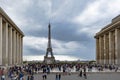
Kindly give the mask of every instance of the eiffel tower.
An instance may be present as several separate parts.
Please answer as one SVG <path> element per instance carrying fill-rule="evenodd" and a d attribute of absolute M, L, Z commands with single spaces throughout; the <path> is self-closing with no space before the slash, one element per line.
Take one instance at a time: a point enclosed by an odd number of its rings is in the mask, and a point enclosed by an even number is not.
<path fill-rule="evenodd" d="M 44 63 L 49 64 L 51 64 L 55 62 L 55 57 L 53 56 L 53 52 L 51 42 L 51 26 L 49 22 L 48 29 L 48 45 L 46 51 L 46 55 L 44 57 Z M 51 56 L 50 57 L 48 56 L 49 52 Z"/>

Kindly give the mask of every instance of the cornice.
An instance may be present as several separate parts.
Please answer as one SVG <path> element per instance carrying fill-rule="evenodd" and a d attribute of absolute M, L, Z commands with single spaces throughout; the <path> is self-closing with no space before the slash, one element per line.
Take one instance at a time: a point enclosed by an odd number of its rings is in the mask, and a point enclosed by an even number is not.
<path fill-rule="evenodd" d="M 1 7 L 0 8 L 0 16 L 1 16 L 6 19 L 7 22 L 13 26 L 11 27 L 14 27 L 23 37 L 24 35 L 24 34 L 18 27 L 9 17 Z"/>

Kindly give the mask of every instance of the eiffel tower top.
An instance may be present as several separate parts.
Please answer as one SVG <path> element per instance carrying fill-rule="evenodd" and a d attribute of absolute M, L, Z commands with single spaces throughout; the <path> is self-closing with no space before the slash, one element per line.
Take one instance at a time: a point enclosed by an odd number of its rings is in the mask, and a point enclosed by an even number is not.
<path fill-rule="evenodd" d="M 49 22 L 48 29 L 48 48 L 52 48 L 51 43 L 51 24 Z"/>

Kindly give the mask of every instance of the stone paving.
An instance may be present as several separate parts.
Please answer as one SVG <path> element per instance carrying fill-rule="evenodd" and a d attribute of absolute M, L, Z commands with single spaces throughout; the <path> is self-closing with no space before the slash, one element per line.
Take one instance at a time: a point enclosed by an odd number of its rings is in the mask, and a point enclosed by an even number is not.
<path fill-rule="evenodd" d="M 86 68 L 86 72 L 115 72 L 114 68 L 113 70 L 105 69 L 102 70 L 104 71 L 98 71 L 98 69 L 94 68 L 93 67 L 91 71 L 88 71 L 88 68 Z M 61 69 L 61 71 L 58 70 L 58 68 L 54 68 L 54 69 L 50 71 L 53 72 L 63 72 L 63 69 Z M 72 67 L 71 72 L 76 72 L 76 70 L 77 69 L 73 68 Z M 116 71 L 119 72 L 120 72 L 120 68 Z M 42 70 L 38 71 L 41 72 L 42 72 Z"/>
<path fill-rule="evenodd" d="M 120 80 L 120 73 L 88 73 L 87 75 L 87 80 L 115 80 Z M 61 80 L 82 80 L 86 80 L 86 79 L 83 78 L 85 77 L 82 77 L 82 78 L 77 75 L 79 74 L 73 74 L 71 75 L 63 75 L 61 76 Z M 55 74 L 52 74 L 48 75 L 48 76 L 47 80 L 55 80 Z M 33 80 L 42 80 L 42 75 L 38 74 L 40 75 L 35 75 L 34 77 L 36 78 Z"/>
<path fill-rule="evenodd" d="M 78 73 L 73 73 L 70 75 L 61 75 L 61 80 L 120 80 L 120 73 L 118 72 L 96 72 L 92 73 L 94 72 L 91 72 L 87 73 L 87 79 L 84 79 L 84 77 L 80 77 L 79 78 Z M 52 73 L 47 75 L 47 79 L 45 80 L 55 80 L 55 73 Z M 42 78 L 42 74 L 41 73 L 39 74 L 34 75 L 34 80 L 44 80 Z M 25 80 L 28 80 L 26 78 L 25 76 Z M 9 80 L 11 79 L 6 79 Z"/>
<path fill-rule="evenodd" d="M 88 68 L 87 71 L 87 79 L 84 79 L 84 77 L 80 77 L 78 76 L 79 72 L 76 72 L 75 69 L 73 69 L 71 70 L 72 74 L 73 75 L 63 75 L 62 73 L 62 69 L 60 72 L 58 69 L 54 69 L 50 72 L 52 73 L 47 75 L 47 80 L 55 80 L 56 75 L 55 77 L 56 72 L 58 72 L 62 74 L 61 76 L 61 80 L 120 80 L 120 71 L 119 69 L 116 73 L 115 70 L 109 71 L 111 70 L 106 69 L 102 71 L 99 71 L 95 68 L 93 68 L 92 71 L 88 72 Z M 39 73 L 34 75 L 34 80 L 43 80 L 42 77 L 42 70 L 40 70 Z M 25 80 L 27 80 L 26 76 L 25 75 Z M 9 80 L 11 79 L 7 79 L 5 80 Z"/>

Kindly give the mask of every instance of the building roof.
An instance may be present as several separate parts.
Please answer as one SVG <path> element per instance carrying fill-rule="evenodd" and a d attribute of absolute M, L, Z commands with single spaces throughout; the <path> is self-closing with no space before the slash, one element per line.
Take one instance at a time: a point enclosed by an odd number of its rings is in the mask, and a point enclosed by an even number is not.
<path fill-rule="evenodd" d="M 24 36 L 24 34 L 18 27 L 9 17 L 1 7 L 0 8 L 0 15 L 6 19 L 9 23 L 10 24 L 22 35 Z"/>
<path fill-rule="evenodd" d="M 96 33 L 95 37 L 99 36 L 99 35 L 108 31 L 109 30 L 111 30 L 116 27 L 120 27 L 120 26 L 117 25 L 120 25 L 120 15 L 116 16 L 115 18 L 113 18 L 111 23 L 107 25 L 103 28 L 97 33 Z"/>
<path fill-rule="evenodd" d="M 116 16 L 116 17 L 112 19 L 112 23 L 114 23 L 118 21 L 120 21 L 120 15 Z"/>

